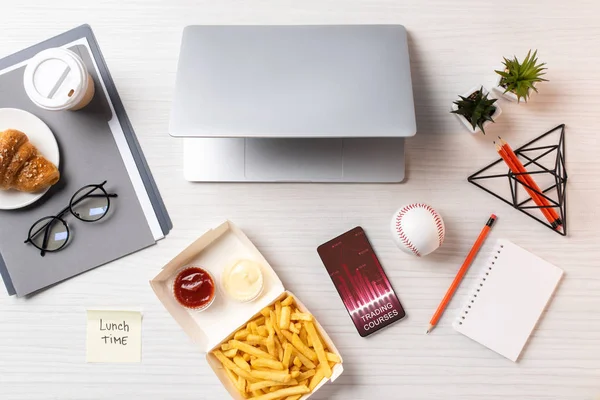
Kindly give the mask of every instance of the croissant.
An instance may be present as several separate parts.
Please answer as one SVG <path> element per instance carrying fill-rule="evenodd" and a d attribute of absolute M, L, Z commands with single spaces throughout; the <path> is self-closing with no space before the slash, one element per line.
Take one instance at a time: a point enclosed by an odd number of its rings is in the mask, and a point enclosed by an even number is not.
<path fill-rule="evenodd" d="M 35 146 L 29 142 L 27 135 L 17 130 L 9 129 L 0 133 L 0 189 L 4 190 L 13 189 L 24 192 L 37 192 L 47 188 L 57 183 L 60 177 L 60 173 L 55 165 L 40 154 Z"/>

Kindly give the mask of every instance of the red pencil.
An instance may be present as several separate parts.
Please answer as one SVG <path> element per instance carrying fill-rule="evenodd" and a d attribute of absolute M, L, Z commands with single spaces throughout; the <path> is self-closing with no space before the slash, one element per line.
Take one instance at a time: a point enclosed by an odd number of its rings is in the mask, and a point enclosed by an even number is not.
<path fill-rule="evenodd" d="M 533 192 L 539 200 L 537 202 L 533 195 L 532 198 L 538 206 L 542 206 L 541 210 L 547 209 L 549 216 L 548 220 L 552 226 L 552 227 L 557 228 L 561 226 L 562 222 L 558 214 L 547 199 L 542 195 L 542 191 L 530 174 L 528 174 L 526 169 L 512 149 L 510 145 L 500 137 L 499 138 L 500 144 L 507 154 L 512 160 L 517 170 L 512 173 L 521 173 L 527 185 L 534 189 Z"/>
<path fill-rule="evenodd" d="M 556 228 L 552 223 L 556 220 L 550 212 L 548 208 L 543 207 L 544 203 L 541 201 L 540 197 L 534 189 L 530 189 L 531 185 L 525 178 L 526 175 L 515 175 L 515 179 L 521 183 L 525 189 L 537 206 L 541 207 L 540 210 L 541 212 L 551 225 Z M 518 174 L 522 172 L 517 166 L 514 159 L 509 154 L 506 148 L 501 145 L 496 144 L 496 150 L 501 157 L 509 168 L 514 174 Z"/>
<path fill-rule="evenodd" d="M 497 218 L 496 215 L 492 214 L 483 228 L 463 263 L 456 276 L 437 309 L 435 313 L 430 321 L 430 325 L 426 333 L 428 334 L 434 329 L 461 282 L 474 259 L 488 235 Z"/>

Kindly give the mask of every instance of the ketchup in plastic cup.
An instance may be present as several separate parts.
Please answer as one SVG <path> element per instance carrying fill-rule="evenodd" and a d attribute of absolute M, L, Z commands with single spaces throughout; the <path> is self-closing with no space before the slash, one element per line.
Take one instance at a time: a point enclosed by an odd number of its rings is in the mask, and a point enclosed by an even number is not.
<path fill-rule="evenodd" d="M 187 308 L 200 311 L 204 310 L 210 306 L 214 300 L 215 296 L 215 282 L 211 274 L 207 271 L 199 267 L 191 266 L 185 268 L 179 272 L 174 281 L 173 286 L 173 292 L 176 299 L 181 305 Z"/>

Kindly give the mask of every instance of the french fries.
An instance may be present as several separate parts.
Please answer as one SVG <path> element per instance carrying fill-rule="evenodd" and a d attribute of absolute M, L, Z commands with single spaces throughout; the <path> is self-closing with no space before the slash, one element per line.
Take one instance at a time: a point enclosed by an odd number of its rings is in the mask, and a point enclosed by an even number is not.
<path fill-rule="evenodd" d="M 237 353 L 237 349 L 230 349 L 223 352 L 224 355 L 229 358 L 233 358 Z"/>
<path fill-rule="evenodd" d="M 270 310 L 270 315 L 269 322 L 271 326 L 274 330 L 278 337 L 281 343 L 283 343 L 285 338 L 284 338 L 280 329 L 279 328 L 279 321 L 277 318 L 276 313 L 272 310 Z"/>
<path fill-rule="evenodd" d="M 299 334 L 300 334 L 300 330 L 294 325 L 296 324 L 290 323 L 289 325 L 289 329 L 292 333 Z"/>
<path fill-rule="evenodd" d="M 276 302 L 275 305 L 275 313 L 276 317 L 277 317 L 275 321 L 278 322 L 281 320 L 281 313 L 282 307 L 280 302 Z"/>
<path fill-rule="evenodd" d="M 289 329 L 290 324 L 291 320 L 291 310 L 289 306 L 285 306 L 281 308 L 280 319 L 280 323 L 279 325 L 280 329 Z"/>
<path fill-rule="evenodd" d="M 305 394 L 312 392 L 321 381 L 332 376 L 332 368 L 342 361 L 340 357 L 329 350 L 316 329 L 314 317 L 308 313 L 299 311 L 292 295 L 266 307 L 254 318 L 213 351 L 213 355 L 219 360 L 233 385 L 244 398 L 259 400 L 297 400 Z"/>
<path fill-rule="evenodd" d="M 326 352 L 326 356 L 328 361 L 336 363 L 340 363 L 341 361 L 340 357 L 339 356 L 335 354 L 330 352 Z"/>
<path fill-rule="evenodd" d="M 253 367 L 258 368 L 262 367 L 264 368 L 268 368 L 276 370 L 284 370 L 283 362 L 271 360 L 259 358 L 256 359 L 251 361 L 252 368 Z"/>
<path fill-rule="evenodd" d="M 281 305 L 284 306 L 289 306 L 293 304 L 294 300 L 292 296 L 288 296 L 286 299 L 281 302 Z"/>
<path fill-rule="evenodd" d="M 300 368 L 316 368 L 315 364 L 310 361 L 310 360 L 300 353 L 295 349 L 293 349 L 293 354 L 295 354 L 295 357 L 293 362 L 295 366 L 299 367 Z"/>
<path fill-rule="evenodd" d="M 265 319 L 265 325 L 267 329 L 268 335 L 270 335 L 275 334 L 275 330 L 272 322 L 272 318 L 270 316 Z"/>
<path fill-rule="evenodd" d="M 254 382 L 258 381 L 250 373 L 242 369 L 226 357 L 219 351 L 214 351 L 213 353 L 217 359 L 221 362 L 223 366 L 239 376 L 241 376 L 250 381 Z"/>
<path fill-rule="evenodd" d="M 268 353 L 277 358 L 278 354 L 277 352 L 276 354 L 276 349 L 274 339 L 274 335 L 270 335 L 266 340 L 266 344 L 268 351 Z"/>
<path fill-rule="evenodd" d="M 246 391 L 246 381 L 243 377 L 239 376 L 237 382 L 236 387 L 240 392 L 245 393 Z"/>
<path fill-rule="evenodd" d="M 312 315 L 305 313 L 297 312 L 295 312 L 291 314 L 291 320 L 296 320 L 296 321 L 300 320 L 305 321 L 312 321 Z"/>
<path fill-rule="evenodd" d="M 291 359 L 293 348 L 291 344 L 286 342 L 283 346 L 284 348 L 284 353 L 282 361 L 284 368 L 289 368 L 290 366 Z"/>
<path fill-rule="evenodd" d="M 287 383 L 292 379 L 290 374 L 285 371 L 266 371 L 253 369 L 249 372 L 253 378 L 258 379 L 269 380 L 283 383 Z"/>
<path fill-rule="evenodd" d="M 282 384 L 281 382 L 271 381 L 262 381 L 250 384 L 249 387 L 250 391 L 255 391 L 272 387 L 277 386 L 288 385 L 292 386 L 294 385 L 298 385 L 298 381 L 294 379 L 292 379 L 286 384 Z"/>
<path fill-rule="evenodd" d="M 247 329 L 242 329 L 235 333 L 234 338 L 236 340 L 242 340 L 246 339 L 249 333 Z"/>
<path fill-rule="evenodd" d="M 305 326 L 313 344 L 319 363 L 319 368 L 321 368 L 325 377 L 330 378 L 332 374 L 332 372 L 327 359 L 323 345 L 319 338 L 315 328 L 312 322 L 308 321 Z M 298 336 L 294 336 L 294 340 L 295 338 Z"/>
<path fill-rule="evenodd" d="M 268 337 L 269 335 L 268 328 L 267 330 L 266 326 L 259 326 L 258 329 L 259 335 L 263 336 L 264 337 Z"/>
<path fill-rule="evenodd" d="M 258 335 L 258 326 L 256 322 L 254 321 L 250 321 L 247 326 L 247 330 L 256 335 Z"/>
<path fill-rule="evenodd" d="M 300 373 L 296 379 L 299 381 L 302 381 L 311 377 L 315 375 L 315 371 L 316 370 L 312 369 L 305 372 L 301 373 Z"/>
<path fill-rule="evenodd" d="M 261 310 L 260 314 L 266 318 L 270 316 L 269 312 L 271 311 L 268 309 L 270 308 L 266 307 L 265 308 Z"/>
<path fill-rule="evenodd" d="M 251 371 L 251 368 L 249 364 L 240 356 L 235 356 L 233 359 L 233 361 L 237 366 L 246 371 L 249 372 Z"/>
<path fill-rule="evenodd" d="M 301 353 L 307 358 L 311 360 L 312 361 L 317 361 L 317 354 L 305 344 L 301 341 L 298 335 L 294 333 L 292 336 L 292 345 Z M 319 345 L 320 343 L 322 349 L 322 345 L 319 341 Z M 310 331 L 307 330 L 309 333 L 310 336 Z M 313 342 L 314 344 L 314 339 Z"/>
<path fill-rule="evenodd" d="M 311 391 L 315 389 L 315 388 L 321 381 L 324 377 L 324 374 L 322 369 L 320 367 L 311 379 L 310 378 L 309 390 Z"/>
<path fill-rule="evenodd" d="M 254 398 L 256 400 L 272 400 L 284 398 L 291 395 L 304 394 L 308 393 L 312 390 L 305 386 L 295 386 L 291 387 L 282 389 Z"/>
<path fill-rule="evenodd" d="M 260 335 L 250 334 L 248 334 L 246 338 L 245 342 L 251 345 L 265 345 L 267 344 L 266 340 L 267 339 Z"/>
<path fill-rule="evenodd" d="M 230 340 L 229 342 L 230 346 L 248 354 L 253 355 L 259 358 L 263 358 L 274 359 L 269 353 L 245 343 L 235 340 Z"/>
<path fill-rule="evenodd" d="M 274 336 L 275 349 L 279 360 L 283 360 L 284 351 L 279 340 L 277 336 Z"/>
<path fill-rule="evenodd" d="M 229 378 L 237 389 L 238 383 L 238 377 L 230 370 L 226 368 L 225 367 L 225 371 Z M 239 387 L 238 390 L 239 392 Z"/>
<path fill-rule="evenodd" d="M 303 343 L 307 343 L 311 348 L 311 344 L 308 342 L 307 337 L 308 335 L 306 330 L 304 326 L 302 326 L 302 328 L 300 329 L 300 333 L 299 335 Z"/>

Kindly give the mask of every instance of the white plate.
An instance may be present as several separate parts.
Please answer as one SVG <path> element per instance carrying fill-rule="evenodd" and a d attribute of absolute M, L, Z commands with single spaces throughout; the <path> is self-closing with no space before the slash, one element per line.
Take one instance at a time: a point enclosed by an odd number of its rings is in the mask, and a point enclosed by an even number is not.
<path fill-rule="evenodd" d="M 58 144 L 50 128 L 40 119 L 34 115 L 24 110 L 9 108 L 2 108 L 0 111 L 0 132 L 9 129 L 15 129 L 21 131 L 27 135 L 30 141 L 38 150 L 42 155 L 58 167 L 60 158 Z M 0 190 L 0 209 L 5 210 L 9 210 L 21 208 L 29 205 L 38 200 L 47 192 L 49 188 L 45 190 L 37 193 L 26 193 L 13 190 Z"/>

